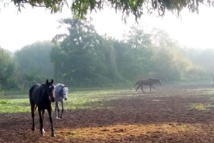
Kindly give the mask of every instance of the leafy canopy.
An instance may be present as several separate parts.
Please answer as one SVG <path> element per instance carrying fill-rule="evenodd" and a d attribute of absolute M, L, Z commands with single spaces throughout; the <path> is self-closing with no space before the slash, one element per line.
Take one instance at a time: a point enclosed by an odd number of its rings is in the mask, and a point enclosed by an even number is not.
<path fill-rule="evenodd" d="M 62 0 L 12 0 L 13 3 L 17 6 L 19 10 L 27 4 L 29 4 L 34 7 L 45 7 L 51 10 L 53 13 L 61 11 L 65 5 L 70 7 L 72 12 L 76 17 L 83 18 L 88 12 L 93 11 L 102 10 L 105 6 L 109 6 L 113 8 L 117 11 L 119 11 L 123 13 L 123 18 L 126 19 L 126 17 L 130 15 L 128 14 L 132 14 L 135 16 L 136 20 L 140 18 L 143 13 L 152 13 L 156 12 L 160 15 L 158 16 L 162 16 L 164 15 L 166 10 L 172 11 L 173 12 L 179 14 L 182 9 L 187 8 L 192 12 L 198 12 L 199 10 L 199 6 L 202 5 L 210 6 L 214 7 L 214 1 L 212 0 L 74 0 L 70 1 Z"/>

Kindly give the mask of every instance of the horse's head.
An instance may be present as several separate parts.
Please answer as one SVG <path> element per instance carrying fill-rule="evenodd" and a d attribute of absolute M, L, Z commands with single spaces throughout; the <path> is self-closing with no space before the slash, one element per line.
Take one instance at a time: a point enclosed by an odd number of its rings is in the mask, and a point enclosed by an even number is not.
<path fill-rule="evenodd" d="M 63 99 L 67 100 L 68 91 L 68 87 L 66 86 L 62 86 L 61 93 L 63 95 Z"/>
<path fill-rule="evenodd" d="M 54 102 L 55 100 L 54 89 L 54 85 L 53 84 L 54 82 L 52 78 L 51 82 L 47 81 L 49 80 L 47 79 L 45 84 L 47 93 L 51 101 Z"/>

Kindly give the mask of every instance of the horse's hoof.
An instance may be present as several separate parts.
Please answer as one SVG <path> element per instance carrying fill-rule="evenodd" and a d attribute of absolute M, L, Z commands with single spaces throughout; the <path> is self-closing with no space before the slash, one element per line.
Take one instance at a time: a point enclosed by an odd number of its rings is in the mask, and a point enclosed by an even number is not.
<path fill-rule="evenodd" d="M 56 117 L 57 120 L 61 120 L 63 118 L 59 117 Z"/>
<path fill-rule="evenodd" d="M 51 135 L 51 137 L 55 137 L 56 136 L 53 132 Z"/>
<path fill-rule="evenodd" d="M 31 128 L 33 132 L 35 129 L 35 128 Z"/>
<path fill-rule="evenodd" d="M 45 130 L 43 128 L 41 131 L 42 136 L 46 135 L 45 134 Z"/>
<path fill-rule="evenodd" d="M 44 136 L 45 136 L 45 132 L 42 132 L 41 135 Z"/>

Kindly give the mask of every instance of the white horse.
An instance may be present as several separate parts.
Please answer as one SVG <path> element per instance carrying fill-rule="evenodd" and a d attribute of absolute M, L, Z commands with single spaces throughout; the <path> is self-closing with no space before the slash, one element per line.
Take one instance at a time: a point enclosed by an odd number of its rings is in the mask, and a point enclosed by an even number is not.
<path fill-rule="evenodd" d="M 55 86 L 55 107 L 56 119 L 62 119 L 62 117 L 64 110 L 64 100 L 67 100 L 68 91 L 68 87 L 66 85 L 59 83 L 58 82 Z M 60 102 L 62 107 L 61 114 L 60 116 L 60 111 L 58 103 Z"/>

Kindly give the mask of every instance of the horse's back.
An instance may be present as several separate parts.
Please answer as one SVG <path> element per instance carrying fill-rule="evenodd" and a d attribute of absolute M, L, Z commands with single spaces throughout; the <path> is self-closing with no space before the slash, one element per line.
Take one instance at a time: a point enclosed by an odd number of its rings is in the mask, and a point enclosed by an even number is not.
<path fill-rule="evenodd" d="M 30 88 L 29 93 L 30 102 L 36 104 L 38 104 L 40 96 L 41 88 L 41 84 L 36 84 L 34 85 Z"/>
<path fill-rule="evenodd" d="M 151 85 L 155 83 L 156 81 L 157 83 L 156 79 L 154 80 L 153 78 L 150 78 L 146 79 L 142 79 L 137 81 L 136 84 L 141 85 Z"/>
<path fill-rule="evenodd" d="M 140 82 L 140 84 L 149 85 L 151 85 L 153 82 L 149 79 L 142 79 Z"/>
<path fill-rule="evenodd" d="M 66 85 L 61 83 L 57 83 L 55 86 L 55 96 L 57 94 L 58 95 L 60 91 L 63 87 L 66 87 Z"/>
<path fill-rule="evenodd" d="M 61 85 L 63 84 L 58 83 L 54 86 L 55 90 L 55 97 L 59 92 L 60 88 L 61 90 Z"/>
<path fill-rule="evenodd" d="M 153 78 L 149 78 L 153 83 L 157 83 L 161 84 L 161 80 L 159 79 Z"/>
<path fill-rule="evenodd" d="M 63 100 L 67 100 L 68 88 L 65 84 L 61 83 L 57 83 L 55 86 L 55 98 L 56 100 L 54 101 L 59 102 L 57 101 L 63 102 Z"/>

